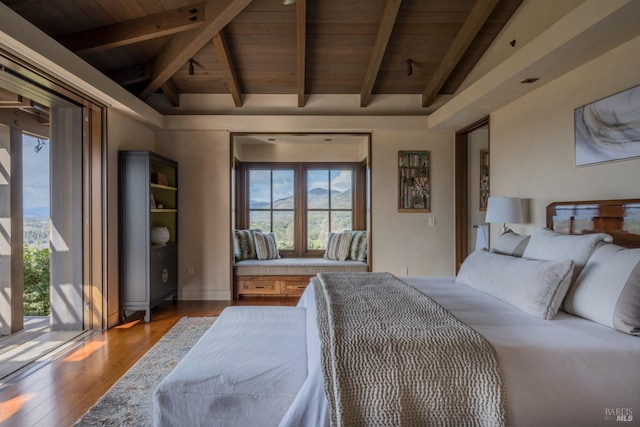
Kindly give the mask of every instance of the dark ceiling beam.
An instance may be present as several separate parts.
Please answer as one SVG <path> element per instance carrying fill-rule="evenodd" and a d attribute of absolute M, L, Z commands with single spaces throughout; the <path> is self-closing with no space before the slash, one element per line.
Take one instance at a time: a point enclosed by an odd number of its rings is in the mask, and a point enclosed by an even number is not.
<path fill-rule="evenodd" d="M 422 94 L 422 107 L 428 107 L 433 103 L 437 96 L 439 91 L 445 83 L 464 54 L 482 27 L 495 7 L 499 0 L 478 0 L 469 14 L 437 69 Z"/>
<path fill-rule="evenodd" d="M 151 74 L 151 63 L 146 63 L 111 71 L 107 73 L 108 77 L 120 85 L 125 86 L 132 84 L 141 82 L 149 79 Z"/>
<path fill-rule="evenodd" d="M 225 41 L 223 31 L 218 32 L 220 33 L 215 34 L 212 40 L 227 83 L 236 107 L 242 107 L 242 95 L 239 84 L 237 75 Z"/>
<path fill-rule="evenodd" d="M 172 79 L 168 79 L 161 87 L 161 89 L 165 95 L 169 100 L 172 106 L 177 107 L 179 106 L 179 91 L 175 83 Z"/>
<path fill-rule="evenodd" d="M 401 0 L 387 0 L 386 4 L 379 27 L 373 50 L 369 59 L 369 61 L 360 95 L 360 106 L 365 107 L 369 104 L 372 92 L 386 49 L 389 40 L 396 20 L 399 9 L 401 5 Z"/>
<path fill-rule="evenodd" d="M 296 5 L 296 17 L 297 57 L 297 87 L 298 107 L 304 107 L 305 103 L 305 92 L 306 70 L 306 0 L 297 0 Z"/>
<path fill-rule="evenodd" d="M 175 9 L 114 24 L 61 37 L 57 40 L 73 52 L 88 52 L 108 49 L 135 43 L 196 28 L 205 22 L 205 14 L 204 3 L 202 2 Z"/>
<path fill-rule="evenodd" d="M 140 98 L 145 99 L 158 89 L 207 43 L 213 39 L 214 35 L 218 33 L 249 4 L 252 0 L 208 0 L 205 5 L 206 20 L 204 24 L 195 29 L 175 34 L 153 60 L 150 83 L 140 94 Z"/>

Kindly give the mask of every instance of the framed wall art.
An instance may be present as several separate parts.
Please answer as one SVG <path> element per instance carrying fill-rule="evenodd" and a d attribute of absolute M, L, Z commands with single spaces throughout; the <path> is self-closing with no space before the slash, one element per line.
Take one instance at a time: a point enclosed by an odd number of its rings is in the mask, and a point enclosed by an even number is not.
<path fill-rule="evenodd" d="M 430 202 L 431 185 L 430 176 L 430 151 L 398 151 L 398 186 L 399 190 L 398 199 L 398 212 L 430 212 L 431 205 Z"/>
<path fill-rule="evenodd" d="M 640 85 L 575 109 L 574 114 L 575 149 L 575 166 L 583 166 L 613 161 L 640 157 Z"/>
<path fill-rule="evenodd" d="M 480 179 L 479 188 L 479 211 L 486 211 L 488 203 L 488 199 L 490 194 L 489 171 L 489 149 L 480 149 L 480 174 L 479 181 Z"/>

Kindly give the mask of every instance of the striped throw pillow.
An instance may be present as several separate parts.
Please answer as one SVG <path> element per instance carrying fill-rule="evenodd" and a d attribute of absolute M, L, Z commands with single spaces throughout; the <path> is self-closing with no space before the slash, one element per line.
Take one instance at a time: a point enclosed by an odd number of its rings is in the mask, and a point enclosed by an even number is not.
<path fill-rule="evenodd" d="M 344 261 L 348 258 L 350 249 L 351 241 L 351 231 L 346 231 L 341 233 L 330 233 L 327 242 L 327 246 L 325 252 L 324 257 L 328 259 L 335 260 Z"/>
<path fill-rule="evenodd" d="M 256 259 L 257 257 L 254 241 L 254 232 L 261 232 L 261 229 L 250 229 L 246 230 L 234 230 L 234 253 L 236 261 L 240 261 L 250 259 Z"/>
<path fill-rule="evenodd" d="M 352 231 L 349 258 L 356 261 L 360 261 L 365 262 L 367 258 L 367 231 Z"/>
<path fill-rule="evenodd" d="M 254 232 L 254 236 L 257 258 L 260 260 L 276 259 L 280 257 L 275 237 L 273 233 L 268 233 Z"/>

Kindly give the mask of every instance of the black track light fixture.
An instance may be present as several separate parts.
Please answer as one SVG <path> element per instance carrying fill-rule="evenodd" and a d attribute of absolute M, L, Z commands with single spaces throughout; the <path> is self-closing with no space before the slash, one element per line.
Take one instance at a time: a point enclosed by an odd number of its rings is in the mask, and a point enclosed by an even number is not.
<path fill-rule="evenodd" d="M 413 60 L 411 59 L 407 59 L 406 64 L 407 62 L 407 66 L 406 70 L 407 76 L 411 76 L 413 71 Z"/>
<path fill-rule="evenodd" d="M 195 61 L 193 59 L 189 59 L 188 64 L 189 62 L 189 66 L 188 71 L 189 75 L 194 75 L 194 65 Z"/>

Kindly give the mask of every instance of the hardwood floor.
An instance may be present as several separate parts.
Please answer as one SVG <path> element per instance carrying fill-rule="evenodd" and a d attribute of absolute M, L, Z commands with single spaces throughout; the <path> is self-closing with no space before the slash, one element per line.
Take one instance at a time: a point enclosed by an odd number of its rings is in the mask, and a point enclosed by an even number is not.
<path fill-rule="evenodd" d="M 141 357 L 182 317 L 217 316 L 226 307 L 232 305 L 295 305 L 298 298 L 260 298 L 254 297 L 235 302 L 229 301 L 180 301 L 175 304 L 167 301 L 152 312 L 152 322 L 146 324 L 141 315 L 106 331 L 96 333 L 63 356 L 42 366 L 37 366 L 16 379 L 0 391 L 0 426 L 70 426 L 76 421 Z"/>

